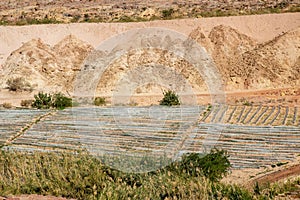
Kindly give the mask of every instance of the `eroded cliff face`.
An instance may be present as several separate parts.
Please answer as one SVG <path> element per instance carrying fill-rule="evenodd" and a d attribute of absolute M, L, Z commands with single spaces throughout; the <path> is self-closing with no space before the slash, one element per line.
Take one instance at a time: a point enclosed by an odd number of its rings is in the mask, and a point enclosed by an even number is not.
<path fill-rule="evenodd" d="M 72 90 L 74 78 L 76 74 L 76 71 L 80 70 L 81 64 L 87 55 L 93 48 L 89 45 L 73 36 L 69 35 L 53 47 L 44 43 L 41 39 L 35 39 L 28 42 L 23 45 L 9 56 L 4 65 L 0 73 L 0 83 L 2 88 L 6 87 L 6 83 L 8 79 L 12 79 L 18 77 L 24 77 L 34 88 L 34 90 L 41 91 L 49 91 L 53 92 L 57 91 L 68 92 Z"/>

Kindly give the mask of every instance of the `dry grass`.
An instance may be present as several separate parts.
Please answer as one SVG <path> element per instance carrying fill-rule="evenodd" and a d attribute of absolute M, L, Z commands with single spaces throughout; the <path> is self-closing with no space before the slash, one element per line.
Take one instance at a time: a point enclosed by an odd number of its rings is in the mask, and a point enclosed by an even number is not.
<path fill-rule="evenodd" d="M 272 199 L 277 195 L 294 188 L 299 184 L 299 179 L 292 183 L 280 185 L 273 185 L 266 188 L 261 188 L 258 194 L 246 190 L 235 185 L 226 185 L 219 183 L 213 183 L 200 174 L 197 176 L 192 176 L 183 171 L 179 173 L 177 164 L 176 163 L 169 167 L 149 173 L 138 174 L 134 173 L 125 173 L 106 167 L 97 159 L 84 152 L 62 153 L 44 153 L 40 152 L 28 153 L 2 151 L 0 154 L 0 195 L 34 194 L 49 195 L 88 200 L 89 199 L 233 199 L 237 200 L 258 199 Z"/>
<path fill-rule="evenodd" d="M 69 198 L 86 199 L 182 199 L 209 199 L 213 193 L 212 187 L 212 183 L 202 176 L 190 176 L 186 173 L 179 173 L 170 168 L 158 170 L 154 172 L 141 174 L 131 173 L 125 173 L 106 167 L 97 159 L 83 152 L 74 154 L 64 153 L 46 153 L 36 152 L 31 154 L 27 153 L 2 151 L 0 155 L 0 194 L 4 195 L 13 194 L 36 194 L 60 196 Z M 175 164 L 174 169 L 177 168 Z"/>

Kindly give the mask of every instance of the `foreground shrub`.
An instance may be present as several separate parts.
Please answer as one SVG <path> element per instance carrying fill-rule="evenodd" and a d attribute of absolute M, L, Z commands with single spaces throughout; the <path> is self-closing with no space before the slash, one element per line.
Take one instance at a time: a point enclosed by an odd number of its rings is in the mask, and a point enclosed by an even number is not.
<path fill-rule="evenodd" d="M 227 175 L 231 166 L 228 153 L 224 150 L 212 149 L 210 153 L 199 159 L 198 158 L 199 164 L 199 165 L 204 175 L 205 176 L 213 182 L 221 180 L 223 177 Z"/>
<path fill-rule="evenodd" d="M 160 102 L 160 105 L 169 106 L 180 105 L 179 97 L 178 96 L 174 91 L 170 90 L 166 91 L 163 92 L 164 97 L 163 98 Z"/>
<path fill-rule="evenodd" d="M 8 85 L 8 89 L 11 91 L 32 91 L 33 89 L 29 82 L 28 82 L 22 77 L 18 77 L 16 78 L 12 78 L 7 80 L 6 84 Z"/>
<path fill-rule="evenodd" d="M 228 160 L 229 156 L 226 151 L 223 150 L 213 149 L 208 154 L 204 156 L 198 153 L 192 153 L 184 155 L 183 154 L 182 160 L 171 167 L 180 173 L 186 173 L 190 176 L 196 177 L 205 175 L 204 176 L 213 182 L 217 182 L 227 175 L 231 166 L 229 159 Z"/>

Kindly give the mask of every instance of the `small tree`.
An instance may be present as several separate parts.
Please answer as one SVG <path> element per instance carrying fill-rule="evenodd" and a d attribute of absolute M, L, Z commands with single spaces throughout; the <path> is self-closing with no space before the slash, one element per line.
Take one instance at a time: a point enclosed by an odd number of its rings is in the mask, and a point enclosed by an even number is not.
<path fill-rule="evenodd" d="M 160 106 L 161 105 L 169 106 L 180 105 L 179 97 L 178 96 L 174 91 L 170 90 L 166 91 L 163 92 L 164 97 L 163 98 L 160 102 Z"/>

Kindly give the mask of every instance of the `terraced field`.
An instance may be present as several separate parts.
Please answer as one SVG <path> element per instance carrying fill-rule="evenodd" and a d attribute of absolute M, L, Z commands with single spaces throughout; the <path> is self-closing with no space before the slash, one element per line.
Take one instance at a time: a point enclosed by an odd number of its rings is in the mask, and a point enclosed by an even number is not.
<path fill-rule="evenodd" d="M 24 127 L 31 122 L 37 117 L 46 113 L 46 111 L 36 110 L 8 110 L 10 111 L 4 110 L 0 110 L 0 146 L 1 146 L 7 141 L 12 138 Z"/>
<path fill-rule="evenodd" d="M 201 107 L 161 107 L 157 106 L 149 107 L 81 107 L 59 111 L 52 115 L 47 116 L 33 124 L 28 130 L 24 130 L 18 137 L 14 137 L 24 126 L 38 116 L 46 115 L 47 111 L 27 110 L 6 110 L 0 111 L 0 144 L 4 144 L 11 137 L 11 144 L 3 147 L 3 149 L 9 149 L 27 151 L 62 151 L 86 149 L 92 154 L 96 156 L 118 155 L 137 156 L 153 155 L 158 156 L 166 155 L 177 156 L 185 152 L 202 152 L 214 146 L 228 150 L 234 168 L 247 168 L 258 167 L 291 160 L 300 154 L 300 113 L 298 107 L 238 106 L 227 105 L 225 106 Z"/>

